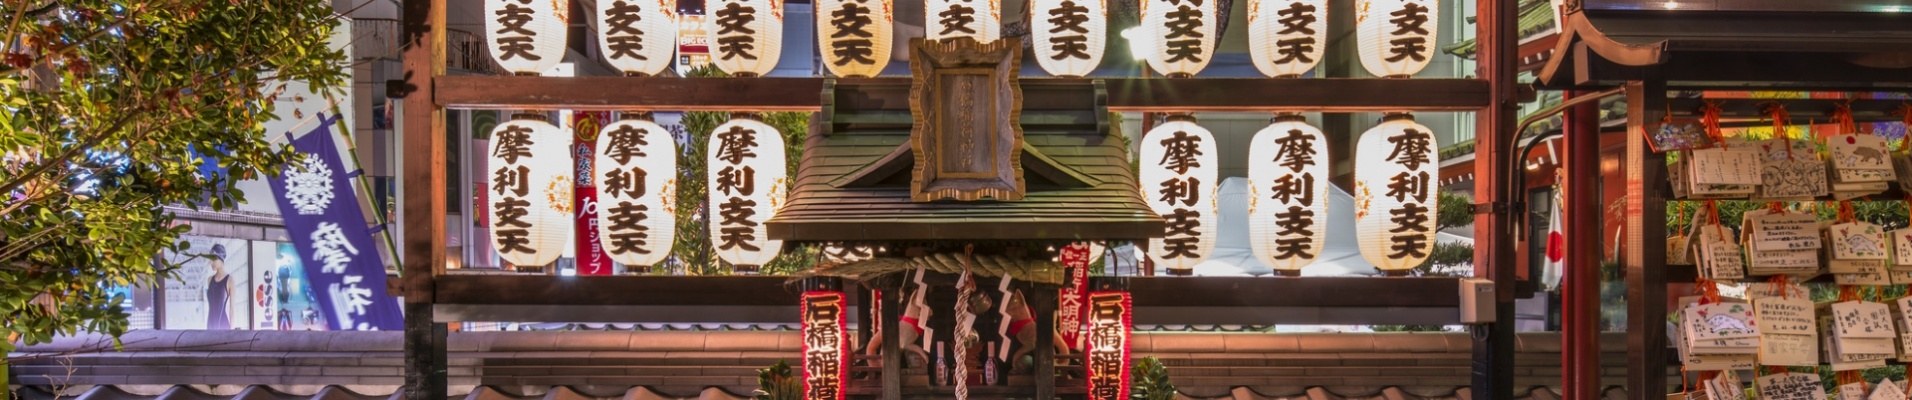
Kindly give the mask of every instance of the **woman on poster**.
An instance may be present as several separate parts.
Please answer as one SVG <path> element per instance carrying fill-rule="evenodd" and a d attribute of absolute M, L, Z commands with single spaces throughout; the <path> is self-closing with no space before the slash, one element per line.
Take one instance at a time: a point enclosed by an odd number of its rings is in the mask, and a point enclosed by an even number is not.
<path fill-rule="evenodd" d="M 221 244 L 213 244 L 209 255 L 210 259 L 208 264 L 212 271 L 212 275 L 206 287 L 206 298 L 208 303 L 207 330 L 232 330 L 229 308 L 230 297 L 233 290 L 231 278 L 225 269 L 226 248 Z"/>

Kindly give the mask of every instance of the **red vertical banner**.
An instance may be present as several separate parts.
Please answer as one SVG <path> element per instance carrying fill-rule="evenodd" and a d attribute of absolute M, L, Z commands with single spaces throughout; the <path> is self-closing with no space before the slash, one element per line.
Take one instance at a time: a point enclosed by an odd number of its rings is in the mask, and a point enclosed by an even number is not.
<path fill-rule="evenodd" d="M 613 268 L 613 262 L 604 251 L 597 229 L 597 192 L 593 180 L 596 137 L 603 126 L 609 123 L 610 112 L 578 112 L 572 113 L 572 127 L 574 134 L 573 150 L 575 170 L 574 240 L 577 270 L 577 275 L 611 275 Z"/>
<path fill-rule="evenodd" d="M 802 377 L 805 400 L 842 400 L 845 381 L 845 363 L 848 345 L 845 294 L 838 291 L 809 291 L 804 293 L 800 313 L 802 320 Z"/>
<path fill-rule="evenodd" d="M 1090 325 L 1087 350 L 1088 400 L 1125 400 L 1129 399 L 1131 384 L 1130 371 L 1131 300 L 1128 292 L 1093 292 L 1089 296 L 1090 311 L 1088 315 Z"/>
<path fill-rule="evenodd" d="M 1068 285 L 1058 291 L 1057 323 L 1063 340 L 1073 348 L 1081 348 L 1083 316 L 1088 313 L 1088 304 L 1085 300 L 1088 290 L 1089 266 L 1092 255 L 1088 243 L 1076 242 L 1062 248 L 1059 254 L 1059 261 L 1070 273 Z"/>

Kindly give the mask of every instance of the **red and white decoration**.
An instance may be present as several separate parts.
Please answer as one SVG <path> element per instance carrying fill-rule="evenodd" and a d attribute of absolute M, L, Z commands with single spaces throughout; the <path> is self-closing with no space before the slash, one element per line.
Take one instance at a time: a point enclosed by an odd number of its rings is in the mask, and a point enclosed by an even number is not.
<path fill-rule="evenodd" d="M 1083 319 L 1087 315 L 1088 271 L 1092 256 L 1092 250 L 1088 244 L 1083 242 L 1077 242 L 1063 247 L 1059 252 L 1059 263 L 1069 270 L 1070 276 L 1067 285 L 1058 291 L 1057 324 L 1061 329 L 1059 333 L 1064 342 L 1073 348 L 1081 348 L 1082 344 L 1081 339 L 1085 337 L 1082 333 Z"/>
<path fill-rule="evenodd" d="M 1218 183 L 1217 144 L 1211 132 L 1185 117 L 1176 117 L 1152 130 L 1144 136 L 1139 154 L 1141 163 L 1139 175 L 1142 193 L 1148 205 L 1166 221 L 1162 239 L 1149 241 L 1148 254 L 1155 264 L 1176 275 L 1187 275 L 1213 251 L 1218 231 L 1216 224 L 1217 203 L 1214 197 Z"/>
<path fill-rule="evenodd" d="M 710 235 L 713 247 L 719 257 L 732 265 L 754 267 L 766 264 L 779 254 L 783 241 L 769 239 L 762 225 L 774 216 L 786 200 L 786 162 L 783 136 L 774 127 L 754 119 L 736 118 L 716 127 L 710 136 L 707 149 L 708 191 L 710 197 L 707 212 Z"/>
<path fill-rule="evenodd" d="M 629 118 L 605 126 L 596 141 L 594 181 L 598 190 L 597 228 L 605 253 L 618 262 L 630 266 L 651 266 L 667 258 L 674 243 L 676 224 L 675 205 L 677 180 L 676 167 L 678 153 L 671 132 L 649 120 Z"/>

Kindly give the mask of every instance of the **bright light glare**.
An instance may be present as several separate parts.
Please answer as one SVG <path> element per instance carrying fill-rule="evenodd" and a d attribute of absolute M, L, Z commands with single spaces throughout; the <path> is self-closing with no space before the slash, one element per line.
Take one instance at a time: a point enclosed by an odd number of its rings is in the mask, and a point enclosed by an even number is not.
<path fill-rule="evenodd" d="M 1155 47 L 1151 37 L 1145 36 L 1146 32 L 1142 27 L 1132 27 L 1122 31 L 1120 35 L 1128 41 L 1131 56 L 1136 60 L 1142 60 L 1146 58 L 1148 54 L 1152 53 Z"/>
<path fill-rule="evenodd" d="M 1679 8 L 1679 3 L 1672 1 L 1668 1 L 1664 3 L 1663 2 L 1662 7 L 1666 9 L 1671 10 Z"/>

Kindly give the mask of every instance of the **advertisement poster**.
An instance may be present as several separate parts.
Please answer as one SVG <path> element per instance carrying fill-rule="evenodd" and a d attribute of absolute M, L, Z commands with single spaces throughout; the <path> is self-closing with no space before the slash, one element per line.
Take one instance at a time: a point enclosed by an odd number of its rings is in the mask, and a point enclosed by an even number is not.
<path fill-rule="evenodd" d="M 311 287 L 296 247 L 290 243 L 274 243 L 275 247 L 272 268 L 275 272 L 275 286 L 278 290 L 274 295 L 275 309 L 272 313 L 273 330 L 327 330 L 328 323 L 317 302 L 316 294 Z"/>
<path fill-rule="evenodd" d="M 596 137 L 603 126 L 610 123 L 610 112 L 587 112 L 580 111 L 572 114 L 574 137 L 573 143 L 575 175 L 574 239 L 577 275 L 611 275 L 614 263 L 604 252 L 597 228 L 597 191 L 593 181 Z"/>
<path fill-rule="evenodd" d="M 185 252 L 165 254 L 169 261 L 182 263 L 176 277 L 165 281 L 165 319 L 160 329 L 199 329 L 218 330 L 247 329 L 251 320 L 249 295 L 250 279 L 250 247 L 246 240 L 187 236 L 180 239 L 191 245 Z"/>

